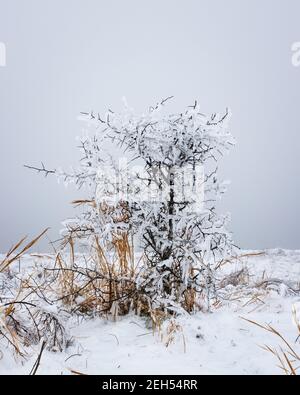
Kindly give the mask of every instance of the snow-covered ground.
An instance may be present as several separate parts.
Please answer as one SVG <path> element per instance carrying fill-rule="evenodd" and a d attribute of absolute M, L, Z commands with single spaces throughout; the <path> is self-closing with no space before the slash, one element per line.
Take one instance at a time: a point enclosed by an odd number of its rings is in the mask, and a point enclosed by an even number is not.
<path fill-rule="evenodd" d="M 300 318 L 300 297 L 290 289 L 299 290 L 300 276 L 300 251 L 270 250 L 263 255 L 251 256 L 243 259 L 239 262 L 226 265 L 223 270 L 224 275 L 245 268 L 249 270 L 248 285 L 228 284 L 223 293 L 225 299 L 221 306 L 214 308 L 212 313 L 200 313 L 190 316 L 186 315 L 176 319 L 177 329 L 170 344 L 166 346 L 167 342 L 171 340 L 167 332 L 171 322 L 165 322 L 160 332 L 153 332 L 147 320 L 133 315 L 119 318 L 116 322 L 99 319 L 79 322 L 72 318 L 67 325 L 73 340 L 72 345 L 64 353 L 43 352 L 38 374 L 70 374 L 74 371 L 86 374 L 198 374 L 278 374 L 283 373 L 278 366 L 278 362 L 272 354 L 262 349 L 265 345 L 278 348 L 283 345 L 278 337 L 246 321 L 242 317 L 263 324 L 269 324 L 280 332 L 300 352 L 300 343 L 295 343 L 298 333 L 292 314 L 293 306 L 297 309 Z M 38 354 L 39 347 L 29 350 L 30 355 L 26 361 L 18 359 L 1 347 L 3 355 L 0 361 L 0 374 L 29 374 Z M 267 279 L 276 280 L 269 284 L 268 291 L 263 283 Z M 279 284 L 278 280 L 283 280 L 286 285 Z"/>

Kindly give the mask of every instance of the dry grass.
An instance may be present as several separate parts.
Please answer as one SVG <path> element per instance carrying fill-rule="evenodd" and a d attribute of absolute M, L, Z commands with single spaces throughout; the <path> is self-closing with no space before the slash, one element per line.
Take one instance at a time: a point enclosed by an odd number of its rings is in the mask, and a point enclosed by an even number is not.
<path fill-rule="evenodd" d="M 5 285 L 5 290 L 9 295 L 5 301 L 0 299 L 0 335 L 18 356 L 26 357 L 26 347 L 43 342 L 45 348 L 54 351 L 61 351 L 68 346 L 68 338 L 61 320 L 64 315 L 79 315 L 87 317 L 102 316 L 115 320 L 120 316 L 125 315 L 132 311 L 139 315 L 150 317 L 153 330 L 160 333 L 162 326 L 168 315 L 165 311 L 152 307 L 151 301 L 144 292 L 137 280 L 142 265 L 140 260 L 135 261 L 133 243 L 126 232 L 121 232 L 113 235 L 112 240 L 109 246 L 105 244 L 96 235 L 89 239 L 90 249 L 84 253 L 75 253 L 77 245 L 80 241 L 77 234 L 69 235 L 64 239 L 62 247 L 55 257 L 53 264 L 40 263 L 28 273 L 19 275 L 12 264 L 20 260 L 23 255 L 30 250 L 46 232 L 46 230 L 27 244 L 24 238 L 11 248 L 1 263 L 0 279 Z M 168 345 L 173 341 L 175 330 L 179 330 L 178 326 L 173 326 L 167 332 L 167 339 L 163 341 Z M 185 296 L 188 308 L 192 310 L 195 298 L 194 292 L 187 292 Z M 39 255 L 34 256 L 39 259 Z"/>
<path fill-rule="evenodd" d="M 67 235 L 63 241 L 60 251 L 57 255 L 54 269 L 47 270 L 52 271 L 54 281 L 53 285 L 56 295 L 56 302 L 60 301 L 73 313 L 87 315 L 102 315 L 109 316 L 115 319 L 120 315 L 127 314 L 131 309 L 141 313 L 147 306 L 140 297 L 137 285 L 137 279 L 140 261 L 135 262 L 133 242 L 127 230 L 112 231 L 109 240 L 102 240 L 94 229 L 89 229 L 88 233 L 85 229 L 71 228 L 67 230 Z M 129 213 L 126 203 L 120 202 L 116 207 L 105 204 L 97 205 L 95 201 L 82 199 L 71 202 L 78 207 L 87 205 L 101 218 L 108 216 L 116 225 L 120 223 L 124 224 L 128 219 Z M 83 244 L 87 247 L 82 254 L 76 254 L 77 247 Z"/>
<path fill-rule="evenodd" d="M 220 288 L 224 288 L 228 286 L 229 285 L 236 287 L 242 285 L 242 286 L 250 284 L 249 283 L 250 277 L 249 270 L 245 267 L 242 268 L 233 272 L 221 279 L 219 286 Z"/>
<path fill-rule="evenodd" d="M 12 268 L 13 263 L 19 261 L 40 239 L 46 232 L 47 232 L 47 228 L 40 235 L 25 244 L 26 237 L 22 239 L 10 249 L 0 264 L 0 281 L 2 290 L 2 294 L 0 300 L 0 338 L 4 339 L 9 347 L 19 356 L 24 357 L 26 356 L 25 348 L 32 344 L 38 344 L 43 338 L 47 343 L 47 348 L 50 349 L 62 350 L 66 341 L 65 336 L 64 329 L 55 315 L 43 310 L 35 301 L 40 298 L 40 289 L 35 280 L 34 286 L 30 284 L 30 278 L 35 278 L 37 273 L 32 273 L 28 279 L 24 278 L 19 278 L 16 272 Z"/>
<path fill-rule="evenodd" d="M 69 254 L 59 252 L 56 257 L 56 261 L 54 269 L 48 269 L 48 271 L 52 271 L 54 280 L 53 287 L 57 296 L 56 301 L 61 301 L 73 313 L 89 315 L 109 315 L 115 319 L 119 315 L 123 315 L 128 313 L 130 309 L 138 309 L 138 294 L 136 286 L 136 278 L 138 269 L 133 259 L 132 247 L 129 242 L 127 234 L 121 234 L 113 239 L 113 250 L 105 251 L 103 246 L 96 235 L 94 238 L 90 251 L 86 254 L 74 254 L 74 247 L 76 242 L 73 238 L 69 238 L 68 242 L 69 250 Z"/>
<path fill-rule="evenodd" d="M 165 336 L 165 343 L 166 347 L 168 347 L 173 343 L 174 343 L 178 335 L 182 338 L 183 346 L 184 353 L 186 353 L 186 342 L 182 327 L 176 320 L 172 319 L 168 324 Z"/>
<path fill-rule="evenodd" d="M 19 259 L 33 247 L 39 240 L 48 230 L 48 228 L 47 228 L 40 234 L 39 235 L 24 246 L 24 242 L 26 241 L 27 237 L 27 236 L 23 238 L 15 245 L 10 249 L 3 260 L 1 261 L 0 266 L 0 273 L 7 269 L 11 264 Z"/>
<path fill-rule="evenodd" d="M 63 324 L 64 314 L 88 317 L 103 316 L 114 320 L 132 311 L 139 315 L 148 317 L 153 331 L 158 333 L 163 343 L 168 347 L 178 339 L 182 339 L 184 351 L 187 349 L 182 327 L 177 323 L 171 310 L 153 304 L 145 289 L 140 271 L 143 264 L 143 256 L 139 260 L 135 259 L 133 242 L 128 232 L 122 231 L 112 234 L 110 243 L 106 243 L 93 233 L 88 236 L 89 249 L 82 253 L 76 253 L 78 246 L 86 236 L 79 232 L 70 232 L 66 237 L 50 266 L 43 263 L 19 279 L 13 271 L 13 263 L 18 261 L 37 243 L 47 230 L 26 244 L 26 238 L 22 239 L 10 249 L 0 264 L 0 277 L 9 292 L 9 297 L 4 301 L 0 298 L 0 335 L 18 356 L 26 357 L 26 347 L 43 343 L 42 350 L 62 351 L 67 347 L 69 340 Z M 205 295 L 199 295 L 195 289 L 187 288 L 183 294 L 183 309 L 190 313 L 201 310 L 204 302 Z M 221 280 L 219 285 L 220 289 L 230 286 L 238 289 L 249 283 L 249 274 L 244 268 Z M 289 362 L 293 368 L 294 361 L 286 358 L 296 358 L 291 349 L 281 355 L 270 349 L 280 359 L 282 368 L 291 370 Z M 260 299 L 260 295 L 251 296 L 246 305 L 256 304 Z M 76 204 L 95 204 L 90 201 L 75 201 Z M 221 301 L 216 298 L 214 308 L 221 306 Z M 38 368 L 39 358 L 33 370 L 33 375 Z M 125 220 L 123 218 L 115 217 L 116 222 Z M 51 312 L 52 307 L 57 310 L 57 314 Z M 36 259 L 44 256 L 35 255 Z M 107 206 L 102 210 L 110 210 Z M 45 307 L 50 306 L 49 310 Z"/>
<path fill-rule="evenodd" d="M 296 350 L 296 347 L 289 342 L 280 332 L 268 324 L 262 325 L 254 321 L 241 317 L 244 320 L 262 329 L 275 336 L 280 340 L 281 344 L 278 349 L 267 345 L 261 346 L 264 350 L 271 353 L 277 360 L 279 364 L 278 367 L 287 375 L 296 375 L 300 367 L 300 356 Z M 300 336 L 300 321 L 298 316 L 297 318 L 296 310 L 297 309 L 293 308 L 293 316 L 298 332 L 298 336 L 295 343 L 296 343 Z"/>
<path fill-rule="evenodd" d="M 240 261 L 245 258 L 251 258 L 260 256 L 264 256 L 266 253 L 262 251 L 260 252 L 256 252 L 248 253 L 230 257 L 223 260 L 217 265 L 216 269 L 218 269 L 229 263 L 234 263 L 232 262 Z"/>

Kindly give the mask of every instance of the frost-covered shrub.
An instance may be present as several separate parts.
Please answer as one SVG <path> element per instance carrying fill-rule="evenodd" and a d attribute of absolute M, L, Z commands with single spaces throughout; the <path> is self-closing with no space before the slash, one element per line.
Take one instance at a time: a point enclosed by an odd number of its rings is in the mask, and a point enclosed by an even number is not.
<path fill-rule="evenodd" d="M 215 208 L 216 200 L 224 191 L 224 185 L 217 181 L 217 161 L 219 156 L 233 145 L 233 139 L 228 130 L 229 111 L 222 116 L 215 114 L 208 117 L 202 113 L 197 102 L 179 114 L 165 114 L 166 99 L 142 114 L 137 114 L 126 105 L 122 113 L 115 113 L 110 110 L 102 116 L 84 112 L 81 117 L 88 125 L 88 131 L 81 139 L 80 148 L 83 154 L 79 167 L 69 172 L 60 169 L 48 171 L 43 167 L 39 171 L 53 173 L 66 183 L 75 183 L 79 188 L 86 187 L 90 194 L 88 200 L 75 202 L 84 205 L 85 209 L 76 217 L 65 222 L 63 233 L 66 238 L 75 237 L 91 248 L 96 238 L 101 244 L 115 252 L 118 241 L 125 234 L 134 240 L 136 248 L 142 255 L 136 286 L 152 308 L 184 309 L 189 311 L 206 300 L 209 307 L 214 291 L 215 276 L 214 270 L 224 258 L 232 253 L 232 239 L 226 229 L 227 217 L 218 215 Z M 112 154 L 112 149 L 119 151 L 119 158 Z"/>

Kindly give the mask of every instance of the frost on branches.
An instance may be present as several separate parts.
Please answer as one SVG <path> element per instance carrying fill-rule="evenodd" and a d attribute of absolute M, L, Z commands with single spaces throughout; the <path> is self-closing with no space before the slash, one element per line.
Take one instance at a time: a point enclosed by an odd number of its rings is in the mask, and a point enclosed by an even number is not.
<path fill-rule="evenodd" d="M 87 122 L 89 131 L 81 140 L 80 148 L 83 155 L 79 168 L 67 173 L 61 170 L 52 171 L 65 182 L 74 182 L 80 187 L 86 187 L 92 192 L 84 211 L 78 217 L 65 222 L 64 234 L 78 237 L 88 244 L 92 244 L 95 237 L 104 245 L 113 247 L 116 240 L 130 236 L 141 256 L 136 284 L 137 290 L 145 297 L 152 308 L 161 308 L 177 311 L 181 309 L 191 311 L 196 307 L 210 306 L 212 298 L 216 296 L 216 269 L 222 261 L 233 253 L 233 242 L 226 228 L 227 217 L 218 215 L 215 208 L 216 201 L 225 189 L 217 180 L 217 159 L 235 143 L 228 129 L 229 114 L 207 116 L 202 113 L 197 102 L 179 114 L 166 114 L 165 108 L 169 97 L 142 114 L 137 114 L 125 104 L 123 113 L 108 112 L 102 116 L 91 113 L 83 113 L 81 119 Z M 119 151 L 119 158 L 112 157 L 112 148 Z M 43 167 L 40 171 L 49 172 Z"/>

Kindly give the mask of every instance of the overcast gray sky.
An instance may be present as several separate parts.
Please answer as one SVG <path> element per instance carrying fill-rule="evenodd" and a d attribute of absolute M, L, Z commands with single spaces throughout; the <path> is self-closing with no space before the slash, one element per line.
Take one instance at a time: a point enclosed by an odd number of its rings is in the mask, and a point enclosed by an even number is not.
<path fill-rule="evenodd" d="M 291 44 L 300 40 L 300 0 L 162 0 L 109 0 L 0 0 L 0 41 L 6 45 L 7 65 L 0 68 L 0 119 L 1 141 L 0 170 L 1 205 L 0 210 L 0 251 L 5 251 L 24 234 L 34 235 L 46 227 L 51 226 L 49 237 L 57 239 L 61 221 L 72 214 L 70 200 L 83 194 L 58 184 L 55 179 L 46 179 L 21 167 L 24 163 L 37 164 L 42 160 L 50 167 L 65 166 L 76 163 L 78 156 L 75 137 L 81 133 L 81 125 L 77 120 L 78 112 L 93 109 L 102 113 L 108 108 L 121 109 L 121 98 L 125 95 L 131 106 L 140 111 L 163 97 L 175 95 L 169 110 L 179 110 L 197 99 L 202 104 L 204 112 L 222 112 L 228 105 L 233 113 L 231 130 L 237 141 L 237 146 L 220 164 L 222 177 L 231 180 L 231 185 L 222 203 L 222 210 L 232 212 L 232 228 L 237 243 L 244 248 L 300 248 L 300 190 L 299 167 L 300 139 L 299 133 L 300 117 L 300 68 L 293 67 L 291 61 Z M 41 251 L 48 249 L 46 240 L 38 246 Z"/>

